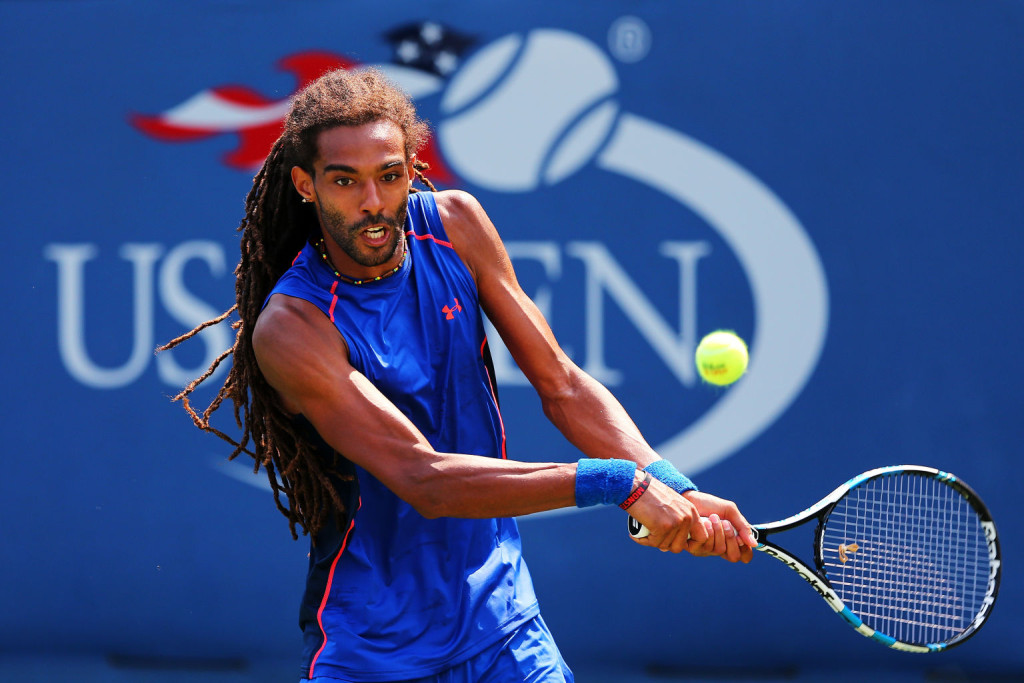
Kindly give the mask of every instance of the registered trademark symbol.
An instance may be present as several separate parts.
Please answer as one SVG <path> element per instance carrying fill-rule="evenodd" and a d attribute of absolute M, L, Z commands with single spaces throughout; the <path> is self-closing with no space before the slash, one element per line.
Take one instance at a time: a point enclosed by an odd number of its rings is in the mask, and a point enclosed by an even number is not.
<path fill-rule="evenodd" d="M 624 63 L 632 63 L 640 61 L 648 54 L 651 43 L 651 33 L 647 24 L 640 18 L 633 16 L 624 16 L 614 21 L 609 30 L 608 37 L 609 48 L 613 56 Z"/>

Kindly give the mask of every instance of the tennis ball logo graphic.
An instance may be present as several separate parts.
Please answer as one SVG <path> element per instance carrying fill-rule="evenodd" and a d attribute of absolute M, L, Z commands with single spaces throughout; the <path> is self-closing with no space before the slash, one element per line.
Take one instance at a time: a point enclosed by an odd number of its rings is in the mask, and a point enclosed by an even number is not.
<path fill-rule="evenodd" d="M 824 270 L 813 245 L 798 219 L 772 190 L 741 165 L 693 137 L 632 111 L 633 104 L 618 105 L 621 94 L 615 68 L 607 55 L 585 38 L 560 30 L 540 29 L 505 36 L 485 45 L 467 59 L 446 85 L 439 79 L 421 97 L 442 90 L 436 136 L 444 158 L 459 178 L 484 190 L 524 194 L 551 186 L 590 165 L 655 190 L 690 210 L 721 236 L 749 279 L 758 326 L 758 341 L 748 362 L 759 367 L 720 399 L 696 422 L 658 445 L 657 451 L 684 471 L 699 472 L 740 448 L 771 424 L 790 404 L 807 383 L 820 355 L 828 323 L 828 290 Z M 744 371 L 705 374 L 721 381 L 737 380 Z M 662 160 L 669 157 L 681 172 L 665 175 Z"/>
<path fill-rule="evenodd" d="M 563 180 L 587 163 L 602 146 L 617 117 L 618 105 L 611 99 L 619 83 L 612 64 L 594 44 L 571 32 L 538 28 L 524 37 L 512 33 L 489 44 L 469 59 L 451 81 L 442 98 L 441 109 L 446 116 L 438 127 L 438 137 L 447 160 L 460 176 L 488 189 L 510 192 L 525 192 Z"/>

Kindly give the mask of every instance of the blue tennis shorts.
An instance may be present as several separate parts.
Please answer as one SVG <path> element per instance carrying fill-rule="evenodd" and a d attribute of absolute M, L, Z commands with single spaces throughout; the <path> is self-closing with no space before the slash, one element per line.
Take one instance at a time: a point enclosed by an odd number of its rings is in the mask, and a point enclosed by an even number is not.
<path fill-rule="evenodd" d="M 574 683 L 574 676 L 563 660 L 550 632 L 542 618 L 538 615 L 492 647 L 470 659 L 438 674 L 400 683 Z M 302 679 L 302 683 L 338 683 L 352 683 L 341 679 L 318 676 L 313 679 Z"/>

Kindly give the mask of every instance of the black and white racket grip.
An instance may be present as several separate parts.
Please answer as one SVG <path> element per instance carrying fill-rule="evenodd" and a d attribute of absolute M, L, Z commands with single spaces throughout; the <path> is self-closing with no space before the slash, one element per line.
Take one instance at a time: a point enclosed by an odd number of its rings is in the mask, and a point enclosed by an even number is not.
<path fill-rule="evenodd" d="M 627 527 L 629 535 L 634 538 L 643 538 L 649 536 L 649 530 L 637 520 L 630 515 L 627 515 Z M 708 518 L 702 516 L 701 520 L 710 534 L 711 523 Z M 731 523 L 723 519 L 723 523 L 727 528 L 731 527 Z M 688 538 L 692 537 L 688 533 Z"/>
<path fill-rule="evenodd" d="M 633 517 L 631 515 L 627 515 L 627 528 L 630 536 L 634 538 L 641 538 L 649 536 L 649 531 L 646 527 Z"/>

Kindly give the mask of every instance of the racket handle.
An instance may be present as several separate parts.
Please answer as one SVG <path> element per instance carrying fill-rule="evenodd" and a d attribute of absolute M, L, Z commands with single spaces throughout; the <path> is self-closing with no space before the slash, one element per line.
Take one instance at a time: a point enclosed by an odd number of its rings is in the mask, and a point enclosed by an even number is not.
<path fill-rule="evenodd" d="M 642 524 L 630 515 L 627 515 L 627 529 L 630 536 L 634 538 L 643 538 L 649 536 L 649 530 Z"/>
<path fill-rule="evenodd" d="M 627 515 L 627 528 L 631 537 L 636 538 L 643 538 L 648 536 L 650 532 L 646 527 L 630 515 Z M 702 517 L 701 521 L 704 525 L 709 534 L 711 531 L 711 522 L 707 517 Z M 723 524 L 731 528 L 731 523 L 723 519 Z M 688 533 L 687 539 L 692 538 Z"/>

